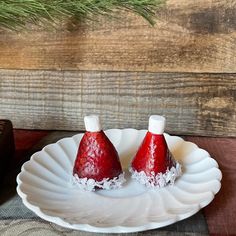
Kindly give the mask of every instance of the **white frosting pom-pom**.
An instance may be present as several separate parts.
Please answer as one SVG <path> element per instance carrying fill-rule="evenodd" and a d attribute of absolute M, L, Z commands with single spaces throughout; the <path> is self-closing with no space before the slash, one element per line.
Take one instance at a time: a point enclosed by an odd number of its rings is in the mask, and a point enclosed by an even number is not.
<path fill-rule="evenodd" d="M 85 127 L 86 131 L 93 132 L 98 132 L 102 130 L 102 128 L 99 116 L 97 115 L 88 115 L 90 116 L 85 116 L 84 119 Z"/>
<path fill-rule="evenodd" d="M 182 166 L 178 163 L 177 162 L 175 167 L 171 167 L 171 169 L 167 169 L 167 170 L 164 174 L 162 173 L 158 173 L 156 176 L 154 172 L 150 174 L 152 175 L 151 176 L 147 176 L 145 172 L 143 171 L 138 172 L 132 168 L 129 169 L 132 175 L 132 178 L 137 180 L 139 183 L 144 185 L 149 188 L 160 188 L 164 187 L 169 184 L 172 185 L 173 185 L 177 177 L 181 176 L 182 172 L 181 167 Z"/>
<path fill-rule="evenodd" d="M 150 115 L 149 122 L 148 131 L 154 134 L 163 134 L 165 129 L 166 120 L 165 117 L 157 115 L 152 115 L 151 117 Z"/>
<path fill-rule="evenodd" d="M 76 173 L 72 178 L 72 185 L 74 185 L 81 189 L 89 191 L 95 191 L 96 188 L 107 190 L 121 188 L 123 183 L 126 181 L 124 177 L 124 173 L 122 173 L 117 177 L 115 177 L 111 179 L 107 178 L 105 178 L 101 181 L 95 181 L 94 179 L 82 178 L 78 177 L 78 176 Z"/>

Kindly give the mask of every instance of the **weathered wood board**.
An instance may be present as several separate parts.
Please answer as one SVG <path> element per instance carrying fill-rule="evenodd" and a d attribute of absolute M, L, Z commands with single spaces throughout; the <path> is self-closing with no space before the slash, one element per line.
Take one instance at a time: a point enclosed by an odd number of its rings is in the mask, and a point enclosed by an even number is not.
<path fill-rule="evenodd" d="M 131 14 L 123 14 L 120 20 L 102 18 L 100 22 L 94 22 L 90 24 L 82 23 L 73 27 L 69 21 L 56 30 L 48 29 L 31 28 L 24 32 L 8 32 L 0 29 L 0 118 L 10 118 L 16 128 L 71 130 L 83 130 L 83 116 L 92 113 L 101 114 L 105 128 L 120 128 L 131 127 L 140 129 L 147 127 L 147 119 L 150 114 L 163 114 L 168 118 L 167 131 L 176 134 L 191 134 L 213 136 L 236 136 L 236 0 L 168 0 L 166 7 L 158 11 L 159 18 L 155 27 L 151 27 L 142 19 Z"/>
<path fill-rule="evenodd" d="M 90 25 L 81 24 L 74 27 L 74 30 L 70 31 L 71 27 L 69 23 L 62 26 L 61 29 L 50 31 L 35 29 L 20 33 L 0 32 L 0 68 L 11 69 L 45 69 L 68 70 L 94 70 L 117 71 L 138 71 L 161 72 L 197 72 L 232 73 L 236 72 L 236 0 L 168 0 L 165 8 L 159 11 L 159 18 L 155 27 L 149 26 L 146 21 L 140 18 L 129 14 L 122 16 L 123 20 L 102 19 L 100 23 L 95 22 Z"/>
<path fill-rule="evenodd" d="M 139 129 L 147 129 L 148 115 L 153 114 L 164 114 L 167 118 L 167 132 L 178 134 L 190 134 L 214 136 L 236 136 L 236 74 L 204 74 L 184 73 L 180 74 L 172 73 L 115 72 L 40 71 L 16 70 L 0 70 L 0 118 L 8 118 L 12 120 L 15 128 L 26 128 L 68 130 L 79 130 L 84 129 L 83 116 L 87 114 L 100 114 L 105 128 L 124 128 L 131 127 Z"/>

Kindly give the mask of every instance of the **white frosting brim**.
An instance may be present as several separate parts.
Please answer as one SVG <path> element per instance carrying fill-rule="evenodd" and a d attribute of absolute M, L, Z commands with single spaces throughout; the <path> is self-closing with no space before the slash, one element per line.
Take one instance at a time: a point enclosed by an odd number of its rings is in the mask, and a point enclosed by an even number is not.
<path fill-rule="evenodd" d="M 178 163 L 176 163 L 176 166 L 171 168 L 170 171 L 168 168 L 167 170 L 164 174 L 162 173 L 155 174 L 154 172 L 150 173 L 152 174 L 151 176 L 147 176 L 144 171 L 140 171 L 140 172 L 137 171 L 132 168 L 129 169 L 132 175 L 132 178 L 137 180 L 140 183 L 144 185 L 149 188 L 160 188 L 165 186 L 169 184 L 172 185 L 174 184 L 176 178 L 182 174 L 181 165 Z"/>
<path fill-rule="evenodd" d="M 76 186 L 81 189 L 89 191 L 95 191 L 96 188 L 104 189 L 107 190 L 121 188 L 123 183 L 126 181 L 124 177 L 124 173 L 122 173 L 117 177 L 115 177 L 111 179 L 107 178 L 105 178 L 101 181 L 97 181 L 93 179 L 83 178 L 78 177 L 78 176 L 76 173 L 72 178 L 72 184 Z"/>

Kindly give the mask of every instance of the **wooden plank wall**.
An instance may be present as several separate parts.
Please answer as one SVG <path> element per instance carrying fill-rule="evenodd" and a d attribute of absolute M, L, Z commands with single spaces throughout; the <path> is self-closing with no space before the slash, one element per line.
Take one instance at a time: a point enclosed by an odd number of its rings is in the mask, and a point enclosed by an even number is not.
<path fill-rule="evenodd" d="M 124 14 L 121 20 L 101 19 L 99 23 L 81 24 L 73 26 L 69 21 L 56 30 L 46 30 L 34 28 L 24 32 L 9 32 L 4 30 L 0 30 L 0 118 L 10 118 L 16 128 L 76 130 L 83 129 L 82 117 L 86 114 L 95 113 L 101 114 L 105 128 L 120 127 L 147 128 L 147 119 L 150 114 L 163 114 L 168 118 L 167 131 L 176 134 L 191 134 L 211 136 L 236 136 L 236 0 L 169 0 L 166 7 L 158 12 L 159 18 L 155 27 L 151 27 L 142 19 L 131 14 Z"/>

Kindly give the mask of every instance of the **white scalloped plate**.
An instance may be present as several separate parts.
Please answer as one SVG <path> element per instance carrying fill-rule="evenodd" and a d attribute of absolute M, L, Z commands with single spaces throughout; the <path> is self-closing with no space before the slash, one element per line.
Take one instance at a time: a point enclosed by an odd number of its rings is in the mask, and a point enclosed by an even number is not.
<path fill-rule="evenodd" d="M 104 232 L 109 233 L 132 232 L 142 231 L 162 227 L 171 224 L 191 216 L 210 203 L 221 186 L 220 182 L 222 175 L 215 160 L 211 158 L 205 150 L 199 148 L 193 143 L 184 141 L 182 138 L 165 134 L 168 145 L 175 158 L 182 164 L 183 170 L 183 174 L 176 182 L 174 186 L 169 186 L 158 190 L 148 189 L 141 185 L 131 178 L 127 170 L 131 160 L 138 148 L 147 130 L 124 129 L 122 130 L 114 129 L 106 130 L 106 134 L 115 146 L 119 153 L 122 165 L 126 173 L 127 182 L 122 189 L 109 191 L 101 190 L 94 192 L 88 192 L 77 189 L 71 185 L 70 180 L 74 161 L 79 143 L 84 134 L 78 134 L 70 138 L 64 138 L 53 144 L 47 145 L 43 150 L 33 154 L 30 160 L 22 166 L 21 172 L 17 178 L 18 185 L 17 190 L 18 194 L 22 198 L 24 205 L 34 212 L 40 217 L 46 220 L 68 228 L 93 232 Z"/>

